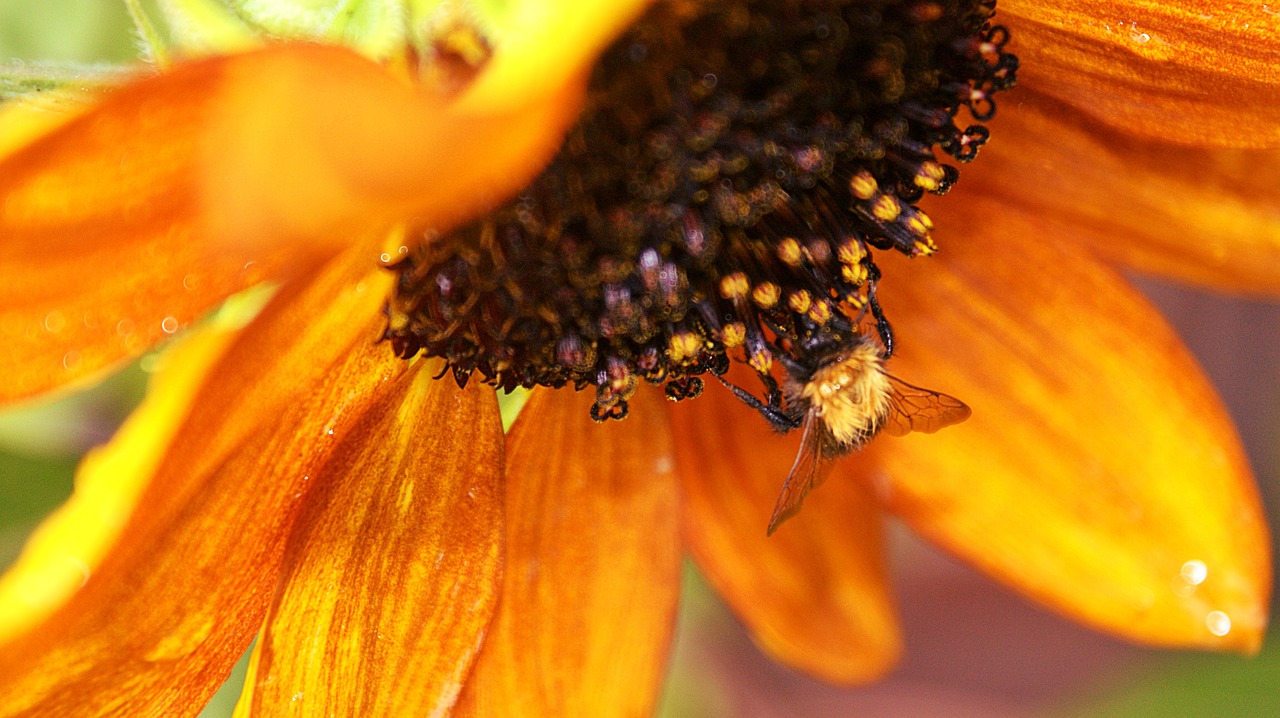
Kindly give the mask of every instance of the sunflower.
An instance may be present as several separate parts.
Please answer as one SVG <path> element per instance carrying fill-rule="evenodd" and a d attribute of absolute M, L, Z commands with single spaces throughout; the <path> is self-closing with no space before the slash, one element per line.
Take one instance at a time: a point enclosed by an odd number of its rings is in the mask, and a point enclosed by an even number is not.
<path fill-rule="evenodd" d="M 271 36 L 341 37 L 378 62 L 339 46 L 286 42 L 183 61 L 89 100 L 16 104 L 0 120 L 0 320 L 6 401 L 83 383 L 170 337 L 146 399 L 112 441 L 84 459 L 73 498 L 43 525 L 0 585 L 0 706 L 10 715 L 194 713 L 258 636 L 241 708 L 245 713 L 631 715 L 652 710 L 674 620 L 682 555 L 690 554 L 765 650 L 781 661 L 833 682 L 869 681 L 889 670 L 901 649 L 880 535 L 884 511 L 1021 593 L 1086 624 L 1142 643 L 1256 651 L 1270 591 L 1269 539 L 1246 460 L 1216 395 L 1169 327 L 1112 266 L 1118 264 L 1238 292 L 1280 289 L 1280 232 L 1270 186 L 1280 137 L 1277 24 L 1264 6 L 1004 0 L 995 26 L 990 2 L 727 3 L 551 2 L 476 4 L 473 14 L 442 16 L 398 47 L 353 31 L 378 24 L 375 15 L 334 15 L 303 30 L 258 23 Z M 682 75 L 666 44 L 711 17 L 719 24 L 684 43 L 723 55 L 792 34 L 824 42 L 856 27 L 877 28 L 856 92 L 895 99 L 968 70 L 950 107 L 876 103 L 843 140 L 868 161 L 838 178 L 853 199 L 791 203 L 796 191 L 691 192 L 769 240 L 744 282 L 690 245 L 673 269 L 669 245 L 638 243 L 632 261 L 584 275 L 574 270 L 591 212 L 552 217 L 556 196 L 619 180 L 600 165 L 668 166 L 620 140 L 604 162 L 582 151 L 584 118 L 604 116 L 626 138 L 629 112 L 601 106 L 596 62 L 659 66 L 711 97 L 732 75 Z M 974 416 L 935 435 L 880 439 L 834 466 L 835 475 L 771 538 L 763 529 L 796 447 L 743 398 L 702 379 L 732 354 L 739 386 L 814 333 L 862 337 L 857 308 L 893 316 L 893 373 L 964 398 Z M 622 314 L 587 316 L 602 336 L 625 324 L 635 354 L 561 330 L 510 343 L 530 311 L 583 307 L 588 294 L 612 311 L 632 305 L 603 290 L 599 275 L 643 281 L 653 247 L 659 296 L 685 296 L 662 276 L 715 282 L 728 318 L 674 319 L 659 333 Z M 812 228 L 833 206 L 854 208 L 826 225 L 855 237 L 825 257 L 849 290 L 828 313 L 783 280 L 819 260 L 797 260 L 780 228 Z M 932 160 L 935 145 L 962 161 L 987 133 L 954 125 L 956 108 L 989 119 L 987 90 L 1008 88 L 1010 35 L 1022 63 L 987 147 L 944 199 L 955 172 Z M 779 51 L 783 91 L 685 120 L 696 136 L 739 110 L 754 124 L 794 98 L 793 68 L 823 54 Z M 563 278 L 529 277 L 507 258 L 540 225 L 559 242 L 537 260 Z M 783 156 L 788 178 L 824 189 L 833 145 Z M 537 385 L 508 435 L 488 382 Z M 655 243 L 652 212 L 596 214 Z M 686 243 L 712 230 L 697 213 L 677 215 Z M 641 370 L 660 374 L 670 399 L 634 380 Z M 780 131 L 831 130 L 822 112 Z M 500 284 L 519 301 L 474 301 Z M 629 81 L 628 92 L 660 85 L 651 74 Z M 720 256 L 757 246 L 730 236 Z M 798 320 L 768 314 L 783 296 Z M 267 284 L 202 320 L 230 295 Z M 843 13 L 839 23 L 814 22 L 813 11 Z M 652 336 L 666 342 L 647 366 Z"/>

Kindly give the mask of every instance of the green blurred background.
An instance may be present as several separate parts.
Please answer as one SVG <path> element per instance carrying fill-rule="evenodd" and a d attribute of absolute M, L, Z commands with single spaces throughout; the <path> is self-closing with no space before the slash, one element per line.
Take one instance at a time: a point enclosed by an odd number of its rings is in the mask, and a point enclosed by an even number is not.
<path fill-rule="evenodd" d="M 904 665 L 886 681 L 866 688 L 844 689 L 823 685 L 768 662 L 692 570 L 686 572 L 686 590 L 672 670 L 661 714 L 667 718 L 702 716 L 956 716 L 1075 718 L 1242 718 L 1280 716 L 1280 653 L 1270 644 L 1257 659 L 1141 649 L 1095 634 L 1028 605 L 899 530 L 894 535 L 898 583 L 908 644 Z M 68 495 L 77 458 L 87 448 L 106 439 L 142 394 L 147 373 L 135 365 L 90 391 L 0 413 L 0 566 L 8 566 L 37 522 Z M 1274 500 L 1278 464 L 1275 441 L 1280 420 L 1280 309 L 1275 304 L 1218 297 L 1141 279 L 1140 284 L 1168 314 L 1219 387 L 1238 422 L 1266 494 Z M 123 4 L 110 0 L 0 0 L 0 62 L 123 63 L 133 59 L 137 47 Z M 201 715 L 228 716 L 235 701 L 236 676 Z"/>

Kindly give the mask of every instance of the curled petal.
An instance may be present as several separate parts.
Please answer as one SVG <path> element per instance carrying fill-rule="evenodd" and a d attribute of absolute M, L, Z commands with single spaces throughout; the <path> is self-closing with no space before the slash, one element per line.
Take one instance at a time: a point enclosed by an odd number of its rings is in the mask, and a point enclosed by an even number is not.
<path fill-rule="evenodd" d="M 412 377 L 405 377 L 373 404 L 310 478 L 314 483 L 287 547 L 275 600 L 257 648 L 252 683 L 253 715 L 274 715 L 278 706 L 313 715 L 392 716 L 441 714 L 453 705 L 478 651 L 498 599 L 502 529 L 502 428 L 492 390 L 475 382 L 463 392 L 451 382 L 431 380 L 435 365 L 418 363 Z"/>
<path fill-rule="evenodd" d="M 522 0 L 511 2 L 478 4 L 478 16 L 494 47 L 493 55 L 473 86 L 461 101 L 466 107 L 522 107 L 548 90 L 580 80 L 589 71 L 597 56 L 649 6 L 653 0 Z"/>
<path fill-rule="evenodd" d="M 1256 651 L 1265 627 L 1271 576 L 1268 533 L 1250 471 L 1234 430 L 1215 393 L 1172 330 L 1132 287 L 1082 251 L 1043 233 L 1017 213 L 1001 215 L 996 206 L 978 201 L 948 204 L 938 217 L 940 227 L 974 228 L 969 241 L 949 241 L 934 261 L 886 265 L 881 297 L 901 340 L 891 370 L 910 381 L 960 397 L 973 408 L 972 419 L 934 434 L 877 440 L 875 449 L 885 468 L 884 500 L 916 530 L 1027 595 L 1082 621 L 1136 641 Z"/>
<path fill-rule="evenodd" d="M 1000 21 L 1010 24 L 1015 39 L 1012 49 L 1020 57 L 1019 84 L 1055 97 L 1117 128 L 1152 139 L 1189 144 L 1234 147 L 1275 147 L 1280 145 L 1280 42 L 1280 16 L 1265 3 L 1189 0 L 1173 3 L 1156 0 L 1068 0 L 1060 3 L 1035 0 L 1000 0 Z"/>
<path fill-rule="evenodd" d="M 889 586 L 880 512 L 862 481 L 870 474 L 861 457 L 851 457 L 835 469 L 835 475 L 810 495 L 800 513 L 766 537 L 769 515 L 798 448 L 797 435 L 778 436 L 763 419 L 719 386 L 710 386 L 701 397 L 674 405 L 671 412 L 677 439 L 678 472 L 685 492 L 684 531 L 691 552 L 709 579 L 765 650 L 785 663 L 836 683 L 865 682 L 881 676 L 895 664 L 902 645 Z"/>
<path fill-rule="evenodd" d="M 390 280 L 362 261 L 342 261 L 308 285 L 287 286 L 252 324 L 226 340 L 183 345 L 157 387 L 171 391 L 151 398 L 113 441 L 85 464 L 77 478 L 80 495 L 49 521 L 0 589 L 0 703 L 8 714 L 74 715 L 86 706 L 112 706 L 120 715 L 169 715 L 203 703 L 215 690 L 259 628 L 268 607 L 285 541 L 310 483 L 304 477 L 325 462 L 351 426 L 380 395 L 390 389 L 405 364 L 376 342 L 381 320 L 378 313 Z M 83 579 L 56 592 L 36 593 L 25 573 L 41 571 L 41 559 L 77 565 Z M 92 498 L 110 494 L 115 487 L 137 499 L 100 504 L 111 515 L 93 516 Z M 220 356 L 193 359 L 187 351 L 215 349 L 226 342 Z"/>
<path fill-rule="evenodd" d="M 1051 232 L 1085 242 L 1102 256 L 1147 271 L 1228 290 L 1272 293 L 1280 292 L 1280 198 L 1274 188 L 1280 183 L 1280 150 L 1199 149 L 1136 138 L 1096 126 L 1070 107 L 1039 94 L 1023 91 L 1017 110 L 1000 119 L 996 135 L 956 190 L 957 195 L 987 195 L 1037 218 Z"/>
<path fill-rule="evenodd" d="M 580 87 L 564 86 L 551 89 L 532 106 L 495 112 L 456 109 L 449 99 L 411 88 L 380 67 L 348 51 L 316 45 L 289 45 L 194 62 L 116 90 L 93 109 L 0 160 L 0 329 L 10 339 L 0 351 L 0 367 L 7 376 L 0 399 L 27 396 L 70 381 L 142 351 L 238 289 L 265 278 L 284 278 L 311 258 L 328 256 L 355 241 L 375 242 L 393 224 L 410 218 L 443 229 L 517 190 L 553 151 L 576 111 Z"/>
<path fill-rule="evenodd" d="M 631 417 L 599 426 L 589 418 L 590 393 L 548 389 L 535 391 L 511 431 L 506 483 L 507 529 L 505 573 L 500 607 L 474 672 L 458 704 L 457 715 L 602 716 L 649 715 L 654 707 L 672 631 L 680 581 L 677 492 L 673 472 L 671 433 L 657 392 L 642 390 L 631 401 Z"/>

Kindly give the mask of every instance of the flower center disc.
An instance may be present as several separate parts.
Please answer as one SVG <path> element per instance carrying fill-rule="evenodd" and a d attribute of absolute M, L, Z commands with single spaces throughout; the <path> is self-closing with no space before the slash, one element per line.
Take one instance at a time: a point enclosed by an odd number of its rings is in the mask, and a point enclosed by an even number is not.
<path fill-rule="evenodd" d="M 388 338 L 399 356 L 442 356 L 461 386 L 476 372 L 498 388 L 552 386 L 596 387 L 595 418 L 621 418 L 640 380 L 666 384 L 667 396 L 677 400 L 700 393 L 702 373 L 723 374 L 731 358 L 747 362 L 764 377 L 778 352 L 797 360 L 814 347 L 843 343 L 855 335 L 879 277 L 872 251 L 894 249 L 912 256 L 933 252 L 930 220 L 915 204 L 925 192 L 942 194 L 958 179 L 958 170 L 937 160 L 937 149 L 962 163 L 972 159 L 989 134 L 981 123 L 994 115 L 993 93 L 1013 85 L 1018 60 L 1003 50 L 1009 33 L 991 23 L 994 0 L 754 0 L 739 2 L 658 5 L 607 52 L 593 76 L 587 108 L 552 164 L 518 198 L 466 227 L 419 243 L 394 265 L 399 283 L 388 304 Z M 977 123 L 961 128 L 956 117 L 962 106 Z"/>

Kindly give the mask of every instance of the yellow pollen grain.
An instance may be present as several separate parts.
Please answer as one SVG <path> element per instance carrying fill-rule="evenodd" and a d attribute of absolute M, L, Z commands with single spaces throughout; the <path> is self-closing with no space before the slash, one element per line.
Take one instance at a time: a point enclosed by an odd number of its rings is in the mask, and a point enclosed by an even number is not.
<path fill-rule="evenodd" d="M 795 313 L 802 314 L 807 313 L 812 305 L 812 295 L 807 291 L 802 289 L 789 295 L 788 300 L 788 304 Z"/>
<path fill-rule="evenodd" d="M 803 259 L 803 255 L 801 247 L 799 243 L 795 238 L 787 237 L 780 242 L 777 248 L 777 255 L 782 262 L 792 267 L 796 267 L 800 265 Z"/>
<path fill-rule="evenodd" d="M 671 335 L 669 343 L 669 353 L 673 361 L 680 362 L 697 355 L 700 348 L 700 342 L 697 336 L 690 332 L 682 332 Z"/>
<path fill-rule="evenodd" d="M 813 304 L 808 313 L 809 318 L 817 324 L 821 326 L 825 326 L 832 316 L 832 311 L 830 302 L 826 300 L 819 300 Z"/>
<path fill-rule="evenodd" d="M 878 189 L 878 185 L 875 179 L 869 172 L 861 171 L 852 178 L 849 183 L 849 188 L 854 197 L 863 200 L 870 200 L 876 193 Z"/>
<path fill-rule="evenodd" d="M 905 224 L 912 233 L 921 236 L 927 236 L 931 228 L 930 223 L 927 218 L 921 219 L 922 215 L 915 215 L 906 220 Z"/>
<path fill-rule="evenodd" d="M 762 282 L 755 287 L 752 291 L 752 298 L 756 305 L 763 309 L 769 309 L 777 305 L 781 295 L 781 289 L 777 284 L 770 282 Z"/>
<path fill-rule="evenodd" d="M 745 340 L 746 330 L 745 324 L 738 322 L 733 322 L 724 326 L 721 332 L 720 341 L 727 348 L 733 348 L 742 345 Z"/>
<path fill-rule="evenodd" d="M 929 239 L 925 238 L 925 239 L 916 241 L 913 246 L 914 254 L 926 256 L 933 254 L 937 249 L 935 244 Z"/>
<path fill-rule="evenodd" d="M 860 264 L 847 264 L 842 266 L 841 271 L 842 277 L 849 283 L 858 287 L 865 282 L 868 276 L 866 268 Z"/>
<path fill-rule="evenodd" d="M 843 264 L 848 265 L 852 265 L 860 263 L 866 256 L 866 250 L 862 243 L 856 239 L 850 238 L 841 244 L 837 251 L 838 260 Z"/>
<path fill-rule="evenodd" d="M 760 350 L 752 354 L 747 361 L 749 365 L 758 372 L 763 373 L 769 372 L 772 366 L 772 354 L 766 350 Z"/>
<path fill-rule="evenodd" d="M 720 286 L 720 293 L 723 298 L 731 300 L 739 300 L 744 298 L 748 293 L 750 289 L 749 281 L 745 273 L 740 272 L 736 272 L 725 276 L 721 279 Z"/>
<path fill-rule="evenodd" d="M 872 208 L 872 212 L 873 216 L 882 221 L 889 222 L 896 220 L 901 212 L 901 206 L 897 199 L 891 195 L 885 194 L 878 197 Z"/>
<path fill-rule="evenodd" d="M 939 163 L 930 160 L 922 163 L 914 178 L 914 183 L 919 187 L 928 191 L 938 190 L 945 175 L 943 168 Z"/>

